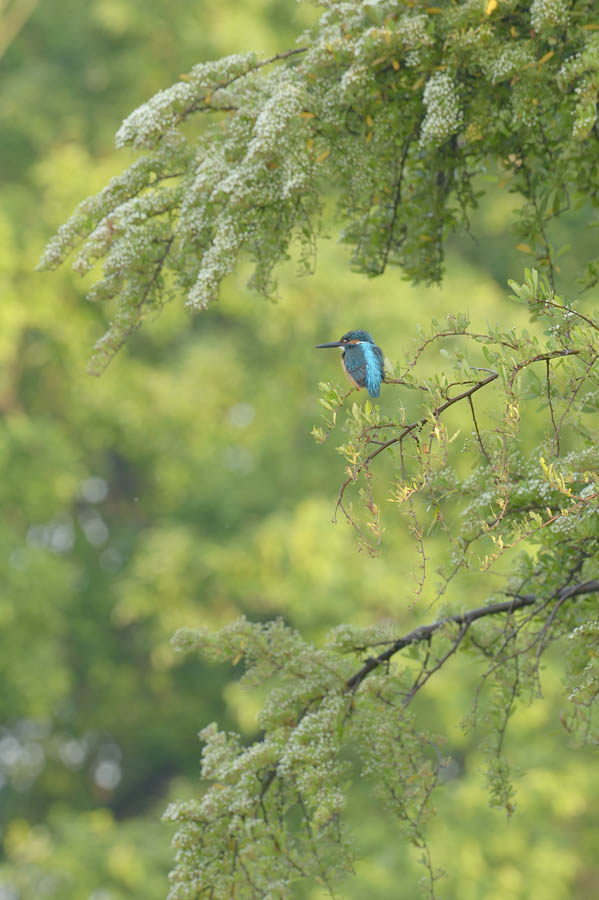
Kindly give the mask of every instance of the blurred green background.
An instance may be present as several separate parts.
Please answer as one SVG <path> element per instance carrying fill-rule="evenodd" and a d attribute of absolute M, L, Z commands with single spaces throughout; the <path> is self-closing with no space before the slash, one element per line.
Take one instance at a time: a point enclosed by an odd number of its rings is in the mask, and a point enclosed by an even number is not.
<path fill-rule="evenodd" d="M 417 321 L 468 308 L 477 324 L 525 324 L 506 299 L 506 277 L 520 278 L 524 261 L 508 231 L 511 195 L 494 194 L 475 217 L 478 240 L 453 240 L 444 288 L 411 288 L 395 271 L 374 282 L 348 272 L 348 252 L 331 240 L 322 244 L 316 276 L 300 280 L 291 264 L 282 272 L 279 303 L 272 305 L 247 293 L 243 270 L 228 280 L 220 305 L 193 319 L 175 303 L 137 334 L 99 381 L 84 374 L 91 347 L 105 328 L 107 311 L 84 302 L 86 284 L 67 268 L 49 276 L 33 272 L 45 242 L 78 202 L 127 164 L 127 154 L 113 152 L 112 137 L 126 113 L 202 59 L 250 49 L 272 52 L 289 47 L 316 12 L 291 0 L 201 0 L 41 0 L 37 5 L 11 0 L 0 7 L 0 30 L 14 34 L 0 62 L 0 479 L 0 900 L 158 900 L 167 894 L 170 829 L 159 821 L 167 800 L 199 792 L 200 728 L 213 720 L 253 737 L 258 698 L 239 691 L 234 672 L 175 656 L 168 641 L 176 628 L 187 625 L 221 626 L 243 612 L 255 620 L 281 615 L 315 641 L 339 622 L 367 623 L 393 617 L 408 629 L 434 616 L 425 596 L 414 605 L 410 574 L 418 563 L 404 525 L 385 507 L 382 553 L 374 560 L 359 552 L 350 528 L 330 521 L 344 466 L 333 445 L 316 446 L 309 433 L 320 417 L 317 382 L 340 379 L 339 360 L 312 348 L 353 328 L 368 328 L 395 363 L 409 350 Z M 544 698 L 513 718 L 507 756 L 526 776 L 518 781 L 517 814 L 510 820 L 488 809 L 476 734 L 464 737 L 458 723 L 468 709 L 479 669 L 467 660 L 456 661 L 429 689 L 419 708 L 425 722 L 448 736 L 446 749 L 456 760 L 437 799 L 438 815 L 431 828 L 432 854 L 449 875 L 439 885 L 439 895 L 462 900 L 594 898 L 599 894 L 599 772 L 593 752 L 572 749 L 558 721 L 562 701 L 558 659 L 547 665 Z M 363 858 L 353 879 L 339 889 L 343 900 L 417 897 L 418 853 L 402 845 L 394 826 L 362 788 L 351 812 Z M 473 605 L 502 584 L 497 575 L 478 576 L 453 588 L 452 603 Z M 572 223 L 573 244 L 583 252 L 587 237 Z M 381 403 L 390 411 L 398 398 L 389 387 Z M 435 348 L 427 362 L 431 369 L 444 363 Z M 316 900 L 322 893 L 310 885 L 298 893 Z"/>

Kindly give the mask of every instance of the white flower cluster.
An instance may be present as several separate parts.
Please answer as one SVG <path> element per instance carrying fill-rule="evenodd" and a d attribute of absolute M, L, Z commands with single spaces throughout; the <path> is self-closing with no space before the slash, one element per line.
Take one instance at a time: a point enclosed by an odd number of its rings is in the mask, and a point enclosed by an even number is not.
<path fill-rule="evenodd" d="M 159 216 L 175 205 L 178 191 L 159 189 L 152 193 L 148 193 L 129 199 L 105 216 L 87 239 L 82 249 L 73 262 L 73 269 L 82 275 L 91 270 L 99 258 L 112 253 L 117 244 L 117 240 L 122 239 L 124 244 L 131 243 L 133 233 L 138 234 L 149 219 Z"/>
<path fill-rule="evenodd" d="M 284 161 L 280 170 L 281 174 L 280 179 L 281 186 L 280 191 L 280 197 L 285 200 L 294 198 L 300 195 L 308 185 L 310 174 L 307 166 L 298 165 L 297 160 L 287 157 Z"/>
<path fill-rule="evenodd" d="M 359 64 L 347 68 L 341 78 L 340 86 L 342 97 L 345 101 L 351 101 L 355 96 L 365 93 L 373 79 L 372 70 L 366 65 Z"/>
<path fill-rule="evenodd" d="M 495 84 L 510 78 L 526 66 L 534 63 L 535 59 L 531 49 L 520 43 L 512 47 L 502 47 L 498 53 L 485 53 L 482 58 L 482 64 L 485 74 L 490 81 Z"/>
<path fill-rule="evenodd" d="M 564 0 L 534 0 L 530 7 L 531 23 L 532 27 L 537 33 L 558 26 L 566 26 L 568 23 L 568 14 Z"/>
<path fill-rule="evenodd" d="M 583 78 L 580 83 L 575 88 L 575 93 L 578 99 L 575 112 L 575 117 L 572 130 L 572 135 L 575 140 L 582 141 L 588 137 L 597 119 L 597 108 L 598 92 L 597 87 L 593 79 L 589 78 Z"/>
<path fill-rule="evenodd" d="M 435 43 L 427 30 L 427 25 L 430 17 L 420 14 L 406 14 L 400 17 L 397 26 L 397 31 L 401 37 L 404 48 L 407 52 L 405 63 L 407 67 L 415 67 L 421 63 L 426 48 L 431 46 Z"/>
<path fill-rule="evenodd" d="M 563 90 L 566 90 L 575 79 L 586 73 L 596 73 L 599 69 L 599 35 L 593 34 L 588 37 L 585 47 L 582 52 L 578 52 L 567 59 L 565 63 L 561 66 L 558 76 L 558 83 Z"/>
<path fill-rule="evenodd" d="M 136 161 L 121 175 L 113 177 L 105 188 L 97 194 L 80 203 L 73 214 L 66 223 L 59 228 L 57 234 L 50 240 L 38 265 L 38 270 L 56 268 L 81 241 L 85 240 L 103 218 L 119 206 L 140 193 L 149 183 L 152 175 L 160 176 L 165 167 L 165 160 L 159 154 L 152 160 L 145 158 Z"/>
<path fill-rule="evenodd" d="M 234 219 L 231 215 L 220 215 L 215 235 L 211 244 L 202 258 L 202 265 L 195 283 L 189 293 L 186 305 L 195 309 L 205 309 L 211 301 L 215 299 L 221 282 L 233 269 L 242 240 Z"/>
<path fill-rule="evenodd" d="M 493 37 L 494 32 L 489 22 L 484 22 L 452 33 L 448 39 L 452 45 L 457 46 L 462 49 L 470 49 L 474 51 L 479 51 L 481 47 L 484 47 L 484 53 L 487 54 L 487 46 Z"/>
<path fill-rule="evenodd" d="M 374 57 L 382 62 L 394 58 L 401 58 L 406 65 L 415 66 L 422 60 L 423 50 L 433 45 L 434 41 L 427 29 L 428 17 L 421 14 L 404 14 L 394 25 L 389 19 L 376 28 L 361 29 L 352 47 L 352 58 L 357 63 L 370 66 Z"/>
<path fill-rule="evenodd" d="M 192 69 L 189 76 L 190 82 L 198 89 L 205 90 L 216 84 L 220 85 L 229 82 L 230 80 L 246 73 L 256 66 L 259 62 L 259 58 L 255 52 L 250 52 L 243 54 L 234 54 L 216 60 L 196 64 Z"/>
<path fill-rule="evenodd" d="M 185 82 L 178 82 L 167 89 L 159 92 L 143 105 L 139 107 L 124 120 L 115 137 L 115 144 L 117 148 L 131 144 L 135 147 L 153 147 L 163 134 L 176 123 L 180 110 L 186 105 L 191 105 L 197 95 L 192 85 Z"/>
<path fill-rule="evenodd" d="M 163 136 L 186 116 L 191 108 L 213 90 L 217 90 L 219 85 L 248 72 L 256 66 L 256 56 L 253 52 L 243 55 L 236 55 L 228 57 L 215 63 L 201 64 L 195 67 L 187 80 L 178 82 L 167 89 L 159 92 L 131 113 L 123 122 L 116 135 L 115 141 L 117 148 L 130 144 L 135 147 L 153 147 Z"/>
<path fill-rule="evenodd" d="M 187 228 L 197 231 L 201 230 L 207 219 L 205 204 L 201 200 L 211 196 L 214 185 L 223 182 L 231 168 L 229 167 L 223 153 L 214 152 L 202 154 L 193 173 L 193 179 L 183 199 L 181 207 L 181 219 Z"/>
<path fill-rule="evenodd" d="M 463 121 L 463 113 L 459 104 L 455 84 L 452 78 L 446 73 L 435 73 L 428 81 L 425 87 L 423 95 L 423 101 L 426 107 L 426 114 L 421 128 L 420 147 L 435 147 L 440 145 L 449 137 L 458 131 Z"/>
<path fill-rule="evenodd" d="M 599 621 L 595 619 L 593 620 L 588 620 L 574 628 L 568 635 L 568 639 L 574 639 L 580 636 L 582 637 L 589 635 L 599 634 Z"/>
<path fill-rule="evenodd" d="M 597 113 L 597 103 L 599 90 L 597 73 L 599 72 L 599 35 L 590 35 L 583 51 L 572 56 L 562 65 L 558 74 L 558 84 L 561 90 L 571 92 L 573 83 L 578 82 L 574 88 L 574 93 L 577 99 L 574 114 L 572 133 L 575 140 L 581 141 L 587 138 L 596 121 Z"/>
<path fill-rule="evenodd" d="M 248 160 L 264 152 L 269 153 L 277 149 L 285 138 L 289 121 L 301 113 L 302 105 L 302 92 L 299 86 L 290 79 L 281 78 L 269 97 L 265 102 L 256 120 L 252 139 L 248 147 L 247 156 Z"/>
<path fill-rule="evenodd" d="M 281 217 L 284 211 L 281 204 L 306 192 L 309 173 L 309 155 L 285 152 L 292 146 L 304 146 L 306 123 L 300 116 L 305 102 L 302 91 L 291 72 L 284 77 L 278 76 L 263 94 L 250 96 L 251 103 L 233 118 L 226 141 L 208 152 L 197 168 L 189 196 L 183 205 L 179 232 L 183 236 L 189 234 L 191 238 L 205 237 L 200 269 L 195 282 L 188 295 L 187 305 L 200 310 L 215 298 L 221 281 L 233 268 L 240 249 L 255 232 L 254 212 L 257 208 L 277 210 L 276 214 Z M 274 243 L 267 249 L 263 245 L 263 261 L 266 271 L 271 267 L 269 254 L 277 255 L 278 245 Z"/>
<path fill-rule="evenodd" d="M 594 661 L 590 660 L 587 664 L 582 672 L 579 676 L 579 682 L 571 691 L 568 695 L 568 699 L 571 701 L 576 701 L 577 697 L 586 690 L 590 689 L 594 692 L 597 685 L 597 674 L 596 676 Z"/>

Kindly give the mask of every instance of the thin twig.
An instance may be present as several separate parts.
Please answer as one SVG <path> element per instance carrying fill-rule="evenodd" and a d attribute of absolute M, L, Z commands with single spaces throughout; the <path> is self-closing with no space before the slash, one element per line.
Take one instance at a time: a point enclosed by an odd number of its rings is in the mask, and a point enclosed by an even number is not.
<path fill-rule="evenodd" d="M 587 365 L 583 374 L 579 377 L 577 386 L 573 391 L 566 407 L 558 423 L 558 429 L 561 430 L 562 425 L 580 389 L 585 381 L 586 377 L 597 360 L 599 356 L 599 353 L 595 353 Z"/>
<path fill-rule="evenodd" d="M 424 426 L 429 421 L 430 415 L 425 415 L 419 420 L 404 427 L 399 435 L 383 443 L 359 464 L 353 468 L 350 474 L 342 484 L 336 506 L 336 510 L 341 507 L 347 518 L 347 513 L 343 506 L 343 496 L 348 485 L 357 478 L 358 474 L 369 466 L 370 462 L 382 452 L 395 444 L 401 444 L 406 436 L 416 429 Z M 498 378 L 498 373 L 493 374 L 478 382 L 472 387 L 458 395 L 448 400 L 432 411 L 432 415 L 435 419 L 448 408 L 461 400 L 466 398 Z"/>
<path fill-rule="evenodd" d="M 560 448 L 559 431 L 555 419 L 554 410 L 551 392 L 550 369 L 550 362 L 548 358 L 546 361 L 546 373 L 547 395 L 550 412 L 551 421 L 554 429 L 556 456 L 559 457 L 560 453 Z"/>
<path fill-rule="evenodd" d="M 469 395 L 468 400 L 470 407 L 473 421 L 478 442 L 482 452 L 486 459 L 490 467 L 492 468 L 493 464 L 484 445 L 479 429 L 476 417 L 473 403 L 471 395 Z"/>

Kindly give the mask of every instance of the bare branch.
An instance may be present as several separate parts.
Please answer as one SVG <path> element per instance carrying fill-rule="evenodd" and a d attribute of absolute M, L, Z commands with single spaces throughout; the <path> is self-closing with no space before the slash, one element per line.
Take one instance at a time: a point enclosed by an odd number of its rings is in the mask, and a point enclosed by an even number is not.
<path fill-rule="evenodd" d="M 537 595 L 523 595 L 510 600 L 477 608 L 465 613 L 444 617 L 428 625 L 420 626 L 404 637 L 397 639 L 383 652 L 377 656 L 368 659 L 364 664 L 346 683 L 346 691 L 355 691 L 361 683 L 373 670 L 386 663 L 396 654 L 408 646 L 428 640 L 437 631 L 449 624 L 456 624 L 461 626 L 458 643 L 462 640 L 471 624 L 477 620 L 488 616 L 514 612 L 518 610 L 535 604 L 538 600 Z M 595 579 L 564 588 L 559 592 L 557 601 L 560 606 L 567 600 L 579 595 L 599 592 L 599 580 Z"/>

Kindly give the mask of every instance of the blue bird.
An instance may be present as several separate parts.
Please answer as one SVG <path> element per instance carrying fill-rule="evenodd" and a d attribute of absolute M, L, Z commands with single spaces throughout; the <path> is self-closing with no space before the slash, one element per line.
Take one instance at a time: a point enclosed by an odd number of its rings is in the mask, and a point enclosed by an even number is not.
<path fill-rule="evenodd" d="M 361 330 L 354 330 L 343 335 L 339 341 L 317 345 L 316 349 L 339 347 L 343 348 L 342 357 L 342 364 L 346 375 L 351 384 L 358 389 L 366 387 L 370 396 L 374 398 L 380 396 L 380 383 L 385 380 L 384 359 L 382 351 L 374 342 L 373 338 L 368 332 Z"/>

